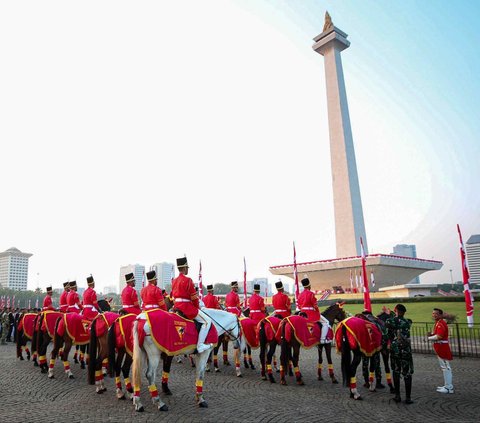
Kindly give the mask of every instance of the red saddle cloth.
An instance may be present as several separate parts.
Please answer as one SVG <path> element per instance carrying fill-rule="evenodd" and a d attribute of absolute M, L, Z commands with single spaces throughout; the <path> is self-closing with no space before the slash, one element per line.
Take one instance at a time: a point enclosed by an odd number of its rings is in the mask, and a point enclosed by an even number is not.
<path fill-rule="evenodd" d="M 64 336 L 66 330 L 68 335 L 72 340 L 74 344 L 79 345 L 89 344 L 90 333 L 89 328 L 90 330 L 91 321 L 83 319 L 81 315 L 77 313 L 71 313 L 63 314 L 62 312 L 63 318 L 59 323 L 57 330 L 57 332 L 60 336 Z"/>
<path fill-rule="evenodd" d="M 34 328 L 34 321 L 38 314 L 34 313 L 25 313 L 20 321 L 18 328 L 19 331 L 23 330 L 24 334 L 27 338 L 31 340 L 33 336 Z"/>
<path fill-rule="evenodd" d="M 94 320 L 96 320 L 95 330 L 97 338 L 104 336 L 113 323 L 119 318 L 119 314 L 111 312 L 103 312 L 105 313 L 100 313 L 96 316 Z"/>
<path fill-rule="evenodd" d="M 133 330 L 133 324 L 136 319 L 137 315 L 131 313 L 126 315 L 118 317 L 117 323 L 115 327 L 116 345 L 117 349 L 125 348 L 127 352 L 131 357 L 133 354 L 133 336 L 132 338 Z M 141 344 L 144 342 L 142 340 Z"/>
<path fill-rule="evenodd" d="M 335 338 L 338 352 L 341 352 L 342 340 L 342 328 L 346 327 L 347 337 L 351 349 L 354 349 L 358 346 L 363 354 L 367 356 L 372 356 L 373 354 L 381 349 L 382 334 L 375 324 L 363 319 L 355 317 L 349 317 L 338 324 L 335 333 Z"/>
<path fill-rule="evenodd" d="M 250 318 L 244 317 L 240 317 L 239 319 L 244 336 L 247 343 L 251 348 L 255 349 L 259 348 L 259 340 L 257 334 L 257 325 L 260 323 Z"/>
<path fill-rule="evenodd" d="M 56 322 L 60 318 L 64 315 L 62 312 L 52 311 L 53 310 L 48 310 L 43 312 L 44 317 L 42 323 L 41 330 L 45 332 L 45 330 L 52 339 L 54 338 Z"/>
<path fill-rule="evenodd" d="M 194 321 L 181 317 L 175 313 L 171 313 L 158 309 L 147 311 L 144 312 L 151 329 L 152 338 L 158 349 L 169 355 L 177 355 L 185 352 L 191 350 L 192 346 L 196 346 L 198 338 L 198 333 Z M 216 344 L 218 341 L 218 333 L 213 323 L 204 343 L 212 343 Z"/>
<path fill-rule="evenodd" d="M 317 322 L 309 322 L 308 319 L 297 315 L 291 315 L 282 320 L 282 323 L 279 327 L 276 334 L 277 340 L 280 344 L 283 327 L 285 325 L 285 340 L 290 343 L 294 336 L 302 347 L 309 349 L 319 344 L 320 342 L 321 329 Z"/>
<path fill-rule="evenodd" d="M 266 338 L 267 342 L 270 342 L 276 338 L 276 334 L 278 330 L 280 324 L 282 320 L 278 318 L 271 316 L 270 316 L 263 319 L 265 331 Z M 257 326 L 256 331 L 256 335 L 258 340 L 260 338 L 259 335 L 260 327 L 262 322 L 260 322 Z"/>

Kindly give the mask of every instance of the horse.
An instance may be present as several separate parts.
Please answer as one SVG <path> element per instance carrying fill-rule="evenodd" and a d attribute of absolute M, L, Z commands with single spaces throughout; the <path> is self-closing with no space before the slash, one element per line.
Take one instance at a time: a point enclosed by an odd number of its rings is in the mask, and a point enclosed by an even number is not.
<path fill-rule="evenodd" d="M 341 359 L 343 383 L 344 386 L 349 386 L 350 393 L 350 397 L 356 400 L 361 400 L 362 398 L 357 389 L 356 378 L 356 370 L 362 359 L 362 354 L 370 357 L 381 349 L 382 334 L 377 325 L 365 319 L 357 317 L 348 317 L 337 325 L 335 336 L 337 351 L 341 353 Z"/>
<path fill-rule="evenodd" d="M 69 379 L 73 379 L 75 375 L 71 372 L 68 356 L 71 349 L 72 345 L 80 345 L 81 355 L 81 368 L 84 369 L 86 367 L 83 358 L 84 354 L 87 350 L 87 347 L 90 340 L 90 335 L 88 331 L 92 322 L 83 319 L 81 314 L 75 313 L 61 313 L 61 318 L 57 319 L 54 332 L 54 345 L 51 354 L 50 363 L 48 369 L 48 376 L 50 379 L 54 378 L 54 366 L 56 358 L 59 357 L 62 359 L 65 373 Z M 108 301 L 102 299 L 97 302 L 102 313 L 110 310 L 110 305 Z M 74 328 L 75 332 L 71 329 Z"/>
<path fill-rule="evenodd" d="M 283 319 L 279 327 L 277 335 L 281 342 L 281 351 L 280 382 L 283 386 L 287 384 L 285 376 L 290 361 L 292 361 L 297 385 L 305 385 L 299 368 L 299 364 L 300 348 L 303 347 L 308 349 L 320 344 L 321 338 L 322 325 L 320 321 L 314 322 L 308 322 L 306 318 L 300 315 L 294 315 Z M 343 308 L 343 304 L 337 303 L 329 307 L 325 312 L 328 316 L 327 320 L 334 322 L 336 320 L 340 322 L 347 317 Z M 319 356 L 318 360 L 319 366 L 322 362 L 321 349 L 318 350 Z M 331 363 L 331 358 L 329 364 Z"/>
<path fill-rule="evenodd" d="M 31 356 L 31 353 L 27 345 L 28 340 L 32 342 L 32 352 L 34 352 L 33 345 L 34 328 L 39 314 L 35 313 L 26 312 L 21 315 L 19 321 L 15 331 L 17 356 L 20 360 L 24 360 L 23 351 L 26 351 L 27 360 L 30 360 Z M 33 359 L 36 363 L 36 355 L 34 355 Z"/>
<path fill-rule="evenodd" d="M 146 374 L 149 384 L 149 389 L 152 401 L 160 411 L 167 411 L 168 407 L 159 397 L 155 382 L 156 372 L 161 355 L 160 351 L 166 354 L 162 376 L 162 390 L 168 395 L 172 393 L 167 386 L 171 363 L 174 355 L 183 354 L 196 354 L 196 392 L 195 399 L 199 407 L 206 408 L 208 404 L 203 396 L 203 383 L 207 360 L 214 346 L 201 353 L 196 352 L 196 339 L 186 343 L 184 348 L 176 351 L 170 351 L 168 346 L 159 344 L 152 333 L 156 330 L 149 325 L 153 317 L 167 318 L 162 310 L 154 310 L 145 312 L 138 316 L 133 326 L 133 357 L 132 376 L 134 384 L 134 395 L 133 400 L 136 412 L 144 412 L 144 407 L 140 400 L 140 391 L 142 356 L 146 356 L 148 360 L 148 366 Z M 222 310 L 208 309 L 204 308 L 203 310 L 211 319 L 217 334 L 227 334 L 235 343 L 234 349 L 243 349 L 244 345 L 241 329 L 237 316 Z M 182 321 L 178 321 L 178 316 L 169 316 L 173 319 L 175 327 L 173 331 L 178 333 L 179 338 L 183 341 L 183 337 L 187 334 L 188 328 Z M 140 336 L 144 337 L 143 345 L 140 347 Z M 175 313 L 167 313 L 172 315 Z"/>
<path fill-rule="evenodd" d="M 50 365 L 47 364 L 47 349 L 54 336 L 56 324 L 59 319 L 65 314 L 59 311 L 47 310 L 41 312 L 39 317 L 37 320 L 36 345 L 38 354 L 39 366 L 42 373 L 46 373 L 49 371 L 49 367 L 53 366 L 51 359 L 50 361 Z"/>

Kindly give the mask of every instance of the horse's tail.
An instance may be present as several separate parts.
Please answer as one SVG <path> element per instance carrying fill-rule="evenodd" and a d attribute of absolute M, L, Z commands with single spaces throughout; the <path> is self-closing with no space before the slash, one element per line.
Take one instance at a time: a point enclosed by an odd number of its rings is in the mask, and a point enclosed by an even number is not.
<path fill-rule="evenodd" d="M 91 386 L 95 384 L 95 373 L 97 362 L 97 345 L 98 343 L 96 331 L 96 323 L 97 319 L 94 319 L 91 325 L 90 332 L 89 354 L 88 371 L 88 382 Z"/>
<path fill-rule="evenodd" d="M 287 323 L 284 319 L 281 323 L 281 360 L 283 367 L 284 371 L 288 371 L 290 347 L 289 349 L 288 341 L 286 339 L 286 325 Z"/>
<path fill-rule="evenodd" d="M 61 344 L 62 338 L 58 333 L 58 327 L 60 323 L 63 319 L 64 317 L 62 316 L 57 319 L 55 324 L 54 337 L 53 342 L 54 346 L 54 350 L 58 352 Z"/>
<path fill-rule="evenodd" d="M 349 371 L 351 363 L 351 351 L 347 335 L 347 330 L 345 324 L 341 324 L 342 326 L 341 330 L 342 330 L 341 358 L 342 380 L 344 387 L 348 386 L 349 382 Z"/>
<path fill-rule="evenodd" d="M 132 376 L 132 378 L 134 387 L 134 391 L 136 391 L 140 388 L 141 382 L 142 357 L 139 341 L 138 326 L 138 320 L 135 320 L 133 327 L 133 339 L 134 343 L 133 348 Z"/>
<path fill-rule="evenodd" d="M 116 358 L 115 353 L 116 341 L 115 326 L 118 322 L 114 322 L 109 329 L 108 334 L 108 361 L 109 365 L 108 369 L 108 373 L 110 377 L 113 377 L 115 373 L 115 364 Z"/>
<path fill-rule="evenodd" d="M 38 347 L 38 337 L 37 324 L 39 317 L 39 315 L 37 314 L 34 319 L 33 324 L 33 332 L 31 344 L 32 352 L 33 353 L 37 352 Z"/>
<path fill-rule="evenodd" d="M 17 358 L 20 358 L 21 354 L 21 348 L 23 345 L 24 336 L 23 323 L 21 329 L 18 328 L 20 327 L 23 322 L 24 316 L 22 316 L 21 321 L 20 319 L 15 330 L 16 346 L 16 350 Z"/>
<path fill-rule="evenodd" d="M 37 352 L 43 344 L 44 340 L 43 341 L 42 326 L 44 318 L 44 313 L 41 313 L 38 319 L 38 327 L 36 339 L 36 342 Z"/>

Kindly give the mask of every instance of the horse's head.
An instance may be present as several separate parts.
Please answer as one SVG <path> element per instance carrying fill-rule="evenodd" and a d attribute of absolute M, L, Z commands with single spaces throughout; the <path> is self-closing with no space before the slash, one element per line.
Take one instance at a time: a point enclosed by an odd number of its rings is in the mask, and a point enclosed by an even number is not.
<path fill-rule="evenodd" d="M 242 313 L 245 317 L 249 317 L 250 313 L 250 308 L 248 307 L 244 309 Z"/>
<path fill-rule="evenodd" d="M 112 310 L 111 309 L 109 301 L 105 299 L 100 299 L 102 300 L 98 300 L 98 304 L 100 309 L 102 312 L 108 311 Z"/>
<path fill-rule="evenodd" d="M 342 302 L 337 302 L 337 303 L 330 305 L 323 313 L 322 311 L 322 316 L 326 318 L 330 323 L 330 325 L 333 325 L 334 321 L 340 322 L 341 321 L 347 318 L 346 313 L 343 307 L 343 305 L 346 303 Z"/>

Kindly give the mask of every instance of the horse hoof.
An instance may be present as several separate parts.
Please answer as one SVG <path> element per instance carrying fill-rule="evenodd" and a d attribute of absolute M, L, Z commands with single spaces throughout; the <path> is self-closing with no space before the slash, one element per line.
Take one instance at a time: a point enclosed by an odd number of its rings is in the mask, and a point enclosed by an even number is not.
<path fill-rule="evenodd" d="M 31 357 L 30 354 L 27 354 L 27 359 L 29 362 Z"/>
<path fill-rule="evenodd" d="M 25 357 L 21 356 L 18 358 L 22 361 L 25 359 L 23 358 Z"/>
<path fill-rule="evenodd" d="M 48 370 L 44 368 L 41 368 L 41 373 L 43 373 L 43 374 L 48 372 Z"/>
<path fill-rule="evenodd" d="M 85 369 L 86 367 L 84 362 L 82 362 L 80 367 L 81 369 Z"/>
<path fill-rule="evenodd" d="M 304 386 L 305 385 L 303 381 L 304 380 L 299 380 L 301 381 L 297 381 L 297 385 L 302 386 Z"/>
<path fill-rule="evenodd" d="M 76 364 L 80 363 L 79 362 L 77 358 L 74 358 L 74 363 Z"/>
<path fill-rule="evenodd" d="M 219 373 L 220 371 L 220 369 L 219 368 L 215 368 L 214 372 L 215 370 L 215 373 Z"/>
<path fill-rule="evenodd" d="M 32 362 L 34 363 L 34 367 L 38 367 L 39 365 L 37 361 L 35 360 Z"/>
<path fill-rule="evenodd" d="M 246 362 L 244 362 L 244 367 L 248 369 L 249 367 L 248 363 Z"/>
<path fill-rule="evenodd" d="M 125 395 L 120 396 L 122 397 L 117 397 L 119 401 L 120 400 L 126 400 L 126 399 Z"/>
<path fill-rule="evenodd" d="M 255 370 L 256 369 L 254 365 L 252 364 L 250 364 L 250 368 L 251 370 Z"/>
<path fill-rule="evenodd" d="M 287 384 L 285 380 L 281 380 L 280 383 L 281 385 L 286 386 Z"/>
<path fill-rule="evenodd" d="M 158 409 L 161 411 L 168 411 L 168 406 L 165 404 Z"/>
<path fill-rule="evenodd" d="M 225 366 L 231 366 L 230 362 L 227 361 L 222 364 Z"/>
<path fill-rule="evenodd" d="M 244 376 L 240 373 L 236 375 L 237 377 L 241 378 Z"/>
<path fill-rule="evenodd" d="M 205 372 L 209 373 L 210 371 L 209 367 L 208 369 L 205 370 Z"/>
<path fill-rule="evenodd" d="M 135 410 L 138 412 L 144 412 L 144 407 L 142 406 L 137 409 Z"/>
<path fill-rule="evenodd" d="M 74 379 L 74 375 L 72 374 L 71 374 L 67 377 L 70 379 Z"/>
<path fill-rule="evenodd" d="M 270 383 L 272 383 L 273 384 L 277 382 L 272 378 L 269 379 Z"/>
<path fill-rule="evenodd" d="M 323 376 L 319 375 L 317 378 L 318 381 L 323 381 L 324 380 Z"/>
<path fill-rule="evenodd" d="M 168 388 L 164 389 L 162 389 L 162 391 L 166 396 L 170 396 L 173 395 L 170 389 Z"/>
<path fill-rule="evenodd" d="M 262 377 L 261 375 L 261 379 L 265 381 L 267 380 L 267 378 L 264 374 Z"/>
<path fill-rule="evenodd" d="M 337 379 L 336 378 L 332 378 L 332 384 L 338 384 L 339 383 Z"/>
<path fill-rule="evenodd" d="M 48 378 L 50 379 L 54 379 L 54 375 L 49 375 Z"/>
<path fill-rule="evenodd" d="M 208 403 L 205 401 L 203 401 L 198 404 L 199 408 L 208 408 Z"/>
<path fill-rule="evenodd" d="M 360 395 L 356 396 L 354 393 L 350 393 L 350 398 L 351 398 L 355 400 L 363 400 L 363 399 Z"/>

